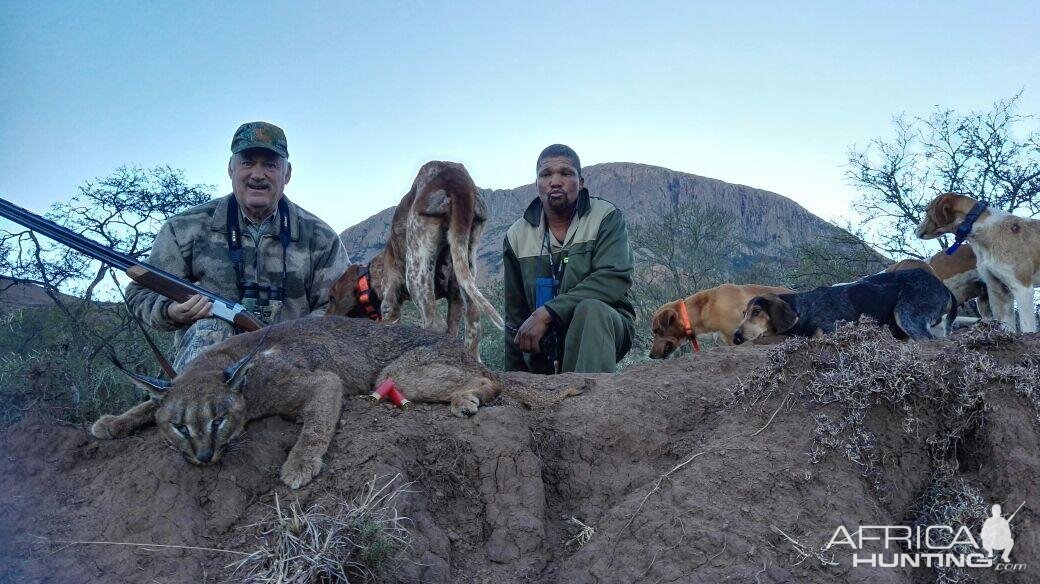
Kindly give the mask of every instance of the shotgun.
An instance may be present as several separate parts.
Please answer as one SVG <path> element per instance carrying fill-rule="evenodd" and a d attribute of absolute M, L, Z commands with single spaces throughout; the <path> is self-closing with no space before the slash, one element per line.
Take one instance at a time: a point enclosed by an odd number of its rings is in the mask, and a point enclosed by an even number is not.
<path fill-rule="evenodd" d="M 205 296 L 213 303 L 212 315 L 230 323 L 244 331 L 254 331 L 262 328 L 263 324 L 241 304 L 228 300 L 160 269 L 117 252 L 51 221 L 0 198 L 0 216 L 6 218 L 103 263 L 124 271 L 133 280 L 142 286 L 177 302 L 183 302 L 197 294 Z"/>

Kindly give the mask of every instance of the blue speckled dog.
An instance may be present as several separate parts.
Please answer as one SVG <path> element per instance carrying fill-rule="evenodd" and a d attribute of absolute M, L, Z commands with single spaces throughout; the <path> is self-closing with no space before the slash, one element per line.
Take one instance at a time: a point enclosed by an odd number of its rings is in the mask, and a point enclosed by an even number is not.
<path fill-rule="evenodd" d="M 753 340 L 765 334 L 778 334 L 804 336 L 815 336 L 833 332 L 838 321 L 854 322 L 864 315 L 872 317 L 881 325 L 887 325 L 896 338 L 920 340 L 947 336 L 957 315 L 957 301 L 947 287 L 935 276 L 919 269 L 872 275 L 851 283 L 828 287 L 823 287 L 802 293 L 756 296 L 749 301 L 739 328 L 733 334 L 734 345 Z"/>

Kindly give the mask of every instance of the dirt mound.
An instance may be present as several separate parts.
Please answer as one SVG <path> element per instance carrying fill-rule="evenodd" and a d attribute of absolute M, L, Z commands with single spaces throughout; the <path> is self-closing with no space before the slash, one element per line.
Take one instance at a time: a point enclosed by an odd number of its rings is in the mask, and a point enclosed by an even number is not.
<path fill-rule="evenodd" d="M 467 421 L 451 417 L 445 406 L 421 405 L 404 414 L 388 407 L 370 408 L 360 399 L 348 402 L 321 476 L 297 493 L 278 482 L 279 468 L 299 429 L 290 422 L 270 418 L 251 423 L 244 444 L 215 468 L 188 465 L 151 429 L 124 440 L 97 442 L 83 429 L 31 417 L 0 435 L 0 580 L 55 582 L 214 582 L 241 579 L 225 568 L 262 544 L 260 525 L 271 518 L 275 501 L 332 509 L 376 477 L 410 485 L 395 499 L 396 511 L 406 517 L 412 544 L 383 575 L 388 582 L 874 582 L 1035 581 L 1040 565 L 1040 426 L 1037 415 L 1040 339 L 1012 337 L 987 329 L 928 344 L 898 343 L 876 328 L 844 329 L 832 339 L 789 342 L 775 347 L 721 348 L 688 357 L 638 366 L 618 376 L 589 376 L 585 394 L 548 409 L 527 411 L 506 396 Z M 1026 564 L 1025 571 L 999 574 L 990 569 L 854 568 L 848 547 L 822 551 L 838 526 L 966 524 L 976 536 L 992 502 L 1002 504 L 1006 515 L 1025 500 L 1014 520 L 1014 561 Z M 509 383 L 551 390 L 575 384 L 579 376 L 542 377 L 508 374 Z M 154 547 L 84 543 L 67 541 L 145 543 Z"/>

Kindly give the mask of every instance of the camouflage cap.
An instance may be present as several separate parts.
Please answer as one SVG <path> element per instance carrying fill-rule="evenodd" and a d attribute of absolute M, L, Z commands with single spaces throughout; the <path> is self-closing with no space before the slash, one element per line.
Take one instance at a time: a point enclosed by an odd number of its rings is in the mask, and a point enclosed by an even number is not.
<path fill-rule="evenodd" d="M 262 148 L 275 152 L 284 158 L 288 158 L 287 141 L 282 129 L 270 123 L 258 121 L 242 124 L 235 133 L 231 145 L 232 154 L 236 154 L 249 149 Z"/>

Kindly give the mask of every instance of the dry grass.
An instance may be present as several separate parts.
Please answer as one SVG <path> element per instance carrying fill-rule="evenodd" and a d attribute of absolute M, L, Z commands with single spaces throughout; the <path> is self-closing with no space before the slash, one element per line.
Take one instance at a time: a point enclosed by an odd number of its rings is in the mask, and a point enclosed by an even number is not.
<path fill-rule="evenodd" d="M 906 416 L 905 428 L 912 429 L 914 420 L 908 403 L 913 395 L 927 394 L 935 375 L 935 364 L 923 357 L 917 344 L 895 342 L 887 330 L 873 325 L 872 321 L 865 319 L 858 323 L 840 324 L 834 334 L 814 339 L 796 338 L 779 345 L 769 353 L 767 365 L 740 381 L 734 392 L 735 398 L 750 407 L 771 397 L 784 388 L 791 388 L 800 402 L 810 407 L 814 422 L 813 445 L 808 455 L 812 463 L 820 462 L 829 450 L 839 452 L 856 465 L 879 492 L 883 490 L 881 469 L 876 452 L 877 437 L 865 426 L 867 412 L 876 405 L 883 404 L 902 409 Z"/>
<path fill-rule="evenodd" d="M 380 484 L 380 477 L 373 477 L 351 501 L 339 500 L 331 514 L 316 504 L 304 509 L 295 501 L 284 506 L 276 496 L 273 518 L 250 527 L 260 528 L 261 547 L 242 560 L 233 564 L 235 575 L 250 583 L 263 584 L 340 584 L 377 581 L 388 571 L 399 554 L 410 545 L 410 535 L 406 525 L 409 519 L 398 515 L 394 500 L 406 490 L 410 483 L 392 487 L 399 474 Z"/>
<path fill-rule="evenodd" d="M 965 525 L 976 534 L 987 515 L 986 503 L 979 490 L 957 472 L 955 450 L 965 437 L 985 422 L 987 392 L 1012 389 L 1030 399 L 1040 422 L 1040 356 L 1017 350 L 1019 336 L 994 323 L 984 321 L 952 337 L 952 341 L 937 349 L 935 345 L 894 341 L 885 329 L 861 323 L 839 326 L 835 333 L 818 339 L 793 339 L 771 350 L 766 365 L 738 383 L 733 392 L 735 400 L 749 409 L 775 396 L 784 395 L 780 408 L 793 397 L 807 409 L 815 422 L 809 461 L 818 462 L 829 452 L 838 452 L 857 465 L 883 499 L 885 490 L 876 436 L 864 424 L 871 408 L 885 407 L 903 414 L 903 431 L 916 436 L 922 429 L 916 413 L 924 408 L 939 412 L 941 423 L 925 438 L 928 442 L 932 469 L 928 487 L 918 496 L 910 512 L 912 525 Z M 967 571 L 957 568 L 935 569 L 935 580 L 941 584 L 958 584 L 975 581 Z M 798 549 L 803 559 L 814 554 Z"/>
<path fill-rule="evenodd" d="M 1007 329 L 999 323 L 993 320 L 981 320 L 956 337 L 957 346 L 967 349 L 991 349 L 1009 346 L 1015 343 L 1018 335 Z"/>
<path fill-rule="evenodd" d="M 877 449 L 878 439 L 865 423 L 868 412 L 875 407 L 885 407 L 902 412 L 904 432 L 917 435 L 920 421 L 915 414 L 923 406 L 940 411 L 944 423 L 941 433 L 927 438 L 933 450 L 936 468 L 949 457 L 963 435 L 983 422 L 986 389 L 995 383 L 1011 385 L 1034 402 L 1040 420 L 1040 358 L 1026 356 L 1015 363 L 1003 365 L 985 351 L 1006 349 L 1017 343 L 1017 335 L 986 321 L 954 337 L 954 342 L 937 351 L 922 343 L 895 341 L 886 329 L 876 326 L 867 318 L 857 323 L 839 325 L 835 333 L 816 339 L 795 338 L 775 347 L 769 354 L 767 364 L 739 382 L 733 390 L 735 399 L 749 409 L 781 392 L 793 396 L 808 409 L 814 421 L 813 442 L 808 455 L 815 464 L 830 452 L 837 452 L 853 462 L 883 496 L 885 487 Z"/>
<path fill-rule="evenodd" d="M 576 517 L 570 517 L 567 521 L 568 524 L 574 527 L 574 529 L 568 538 L 563 543 L 565 549 L 571 552 L 575 552 L 579 550 L 593 538 L 596 532 L 594 528 L 586 524 Z"/>
<path fill-rule="evenodd" d="M 958 477 L 952 469 L 945 467 L 934 473 L 930 484 L 913 506 L 914 519 L 912 525 L 917 526 L 942 525 L 956 526 L 961 525 L 966 526 L 974 533 L 978 533 L 988 513 L 987 505 L 979 490 L 962 477 Z M 976 581 L 965 569 L 954 567 L 935 567 L 936 584 L 961 584 Z M 932 541 L 936 544 L 946 545 L 952 542 L 953 534 L 943 531 L 937 531 L 932 537 Z M 964 554 L 977 551 L 962 543 L 951 547 L 952 552 Z"/>
<path fill-rule="evenodd" d="M 837 566 L 838 562 L 835 562 L 833 553 L 828 555 L 827 549 L 805 544 L 791 537 L 775 525 L 770 525 L 771 530 L 785 540 L 792 546 L 797 557 L 797 559 L 793 561 L 793 565 L 799 565 L 809 558 L 813 558 L 823 566 Z"/>

